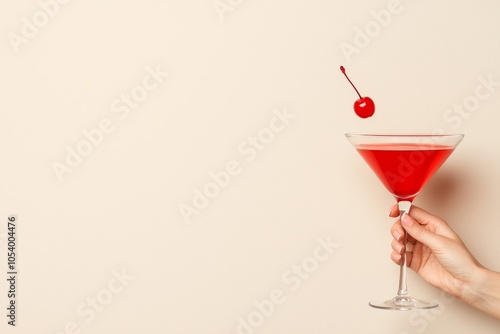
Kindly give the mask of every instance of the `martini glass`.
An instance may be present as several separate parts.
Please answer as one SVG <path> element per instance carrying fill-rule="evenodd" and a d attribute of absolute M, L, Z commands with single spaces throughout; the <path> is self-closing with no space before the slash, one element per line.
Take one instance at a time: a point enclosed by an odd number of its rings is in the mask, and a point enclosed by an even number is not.
<path fill-rule="evenodd" d="M 462 134 L 439 135 L 427 134 L 361 134 L 349 133 L 345 136 L 371 168 L 385 187 L 395 198 L 399 207 L 400 214 L 409 213 L 412 202 L 423 187 L 451 154 L 463 138 Z M 406 251 L 407 235 L 405 230 L 403 238 L 402 260 L 400 266 L 399 286 L 395 297 L 386 301 L 372 301 L 368 304 L 374 308 L 399 310 L 427 309 L 437 307 L 436 303 L 423 302 L 408 295 L 406 271 Z"/>

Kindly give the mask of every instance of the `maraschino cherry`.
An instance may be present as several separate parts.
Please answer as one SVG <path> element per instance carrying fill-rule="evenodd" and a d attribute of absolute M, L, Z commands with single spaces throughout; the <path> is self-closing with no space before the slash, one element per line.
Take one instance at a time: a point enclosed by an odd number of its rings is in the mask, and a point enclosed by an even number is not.
<path fill-rule="evenodd" d="M 370 117 L 374 114 L 375 110 L 375 106 L 373 100 L 369 97 L 362 97 L 356 88 L 347 75 L 343 66 L 340 66 L 340 69 L 354 89 L 359 97 L 360 98 L 356 100 L 354 104 L 354 110 L 357 115 L 362 118 L 366 118 Z"/>

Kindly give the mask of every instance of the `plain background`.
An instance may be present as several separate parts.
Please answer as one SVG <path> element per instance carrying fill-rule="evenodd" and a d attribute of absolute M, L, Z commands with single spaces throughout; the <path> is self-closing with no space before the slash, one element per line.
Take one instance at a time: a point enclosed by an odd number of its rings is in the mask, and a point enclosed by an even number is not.
<path fill-rule="evenodd" d="M 396 292 L 398 269 L 390 260 L 389 207 L 395 202 L 343 136 L 345 132 L 464 132 L 464 141 L 414 202 L 450 222 L 482 264 L 499 271 L 500 233 L 496 211 L 500 196 L 500 130 L 500 43 L 500 4 L 495 0 L 467 1 L 373 1 L 221 0 L 227 10 L 220 16 L 212 0 L 118 1 L 71 1 L 52 8 L 52 18 L 42 12 L 43 1 L 2 1 L 0 5 L 0 151 L 2 155 L 0 185 L 0 267 L 6 274 L 6 217 L 14 213 L 18 218 L 18 327 L 7 326 L 5 306 L 1 306 L 1 333 L 322 333 L 499 333 L 499 322 L 441 293 L 410 272 L 409 289 L 416 297 L 440 301 L 440 309 L 424 312 L 388 312 L 369 308 L 368 300 L 389 298 Z M 213 197 L 186 222 L 178 208 L 193 205 L 196 189 L 210 188 L 211 174 L 221 171 L 234 159 L 240 168 L 223 189 L 211 188 Z M 338 69 L 343 64 L 363 95 L 373 97 L 378 109 L 372 118 L 361 120 L 351 110 L 356 95 Z M 52 166 L 64 163 L 69 150 L 79 146 L 87 155 L 59 181 Z M 144 97 L 140 87 L 149 68 L 170 73 Z M 16 51 L 8 37 L 22 34 L 23 25 L 35 18 L 40 26 Z M 83 133 L 97 128 L 107 118 L 114 128 L 89 148 Z M 134 92 L 140 100 L 127 117 L 114 111 L 121 96 Z M 275 110 L 285 111 L 294 116 L 279 132 L 268 132 Z M 313 257 L 320 242 L 329 238 L 337 247 L 320 261 Z M 259 135 L 267 141 L 250 160 L 250 137 Z M 7 284 L 0 280 L 0 305 L 7 304 Z M 266 305 L 273 291 L 282 293 L 279 305 Z M 304 265 L 310 273 L 298 277 L 291 268 Z M 379 14 L 392 5 L 398 10 L 388 17 Z M 119 271 L 127 275 L 125 283 L 114 279 Z M 256 302 L 268 306 L 259 316 Z M 354 52 L 349 55 L 342 51 L 348 44 Z"/>

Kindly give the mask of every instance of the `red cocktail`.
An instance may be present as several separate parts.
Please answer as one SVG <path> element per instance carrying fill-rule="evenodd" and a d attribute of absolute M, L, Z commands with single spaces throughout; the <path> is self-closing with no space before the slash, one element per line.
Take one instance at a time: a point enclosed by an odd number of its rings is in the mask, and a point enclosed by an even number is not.
<path fill-rule="evenodd" d="M 410 143 L 404 144 L 389 143 L 385 144 L 366 144 L 360 145 L 356 148 L 387 189 L 399 200 L 412 200 L 450 155 L 453 151 L 455 147 L 435 144 L 418 144 Z"/>

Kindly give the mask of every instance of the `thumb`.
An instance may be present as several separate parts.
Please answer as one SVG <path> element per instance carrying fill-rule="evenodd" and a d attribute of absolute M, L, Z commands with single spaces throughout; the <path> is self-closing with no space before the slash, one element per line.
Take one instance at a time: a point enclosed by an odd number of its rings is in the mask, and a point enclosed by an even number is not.
<path fill-rule="evenodd" d="M 440 245 L 442 245 L 442 237 L 428 230 L 421 225 L 406 213 L 403 213 L 401 220 L 401 224 L 406 231 L 411 236 L 416 240 L 424 244 L 430 248 L 435 250 L 440 248 Z"/>

